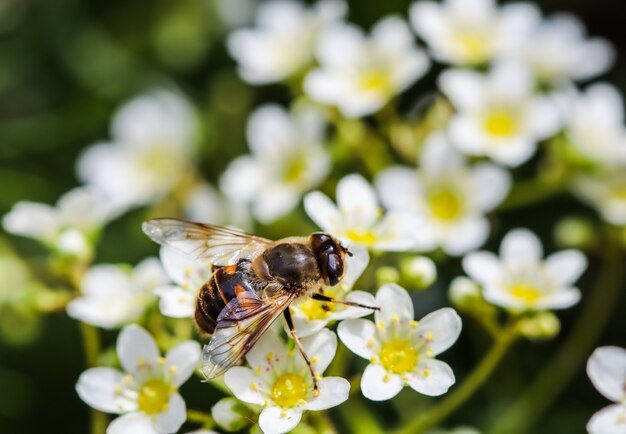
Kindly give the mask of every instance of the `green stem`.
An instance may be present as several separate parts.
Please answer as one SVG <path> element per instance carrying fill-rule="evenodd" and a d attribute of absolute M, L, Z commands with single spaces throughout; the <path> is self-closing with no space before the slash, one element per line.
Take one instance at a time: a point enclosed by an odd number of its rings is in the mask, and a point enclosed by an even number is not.
<path fill-rule="evenodd" d="M 93 367 L 97 365 L 99 353 L 100 353 L 100 336 L 97 329 L 90 325 L 80 322 L 80 328 L 84 349 L 86 367 Z M 108 418 L 106 414 L 91 408 L 90 415 L 90 434 L 105 434 L 108 423 Z"/>
<path fill-rule="evenodd" d="M 215 422 L 210 414 L 201 411 L 188 409 L 187 412 L 187 420 L 190 422 L 199 424 L 203 427 L 201 428 L 210 429 L 215 426 Z"/>
<path fill-rule="evenodd" d="M 501 333 L 495 341 L 490 350 L 459 387 L 453 390 L 446 398 L 426 412 L 418 414 L 415 418 L 403 427 L 393 432 L 393 434 L 416 434 L 421 433 L 437 425 L 451 414 L 471 397 L 483 384 L 492 374 L 517 338 L 518 334 L 516 323 L 513 323 Z"/>
<path fill-rule="evenodd" d="M 553 358 L 525 392 L 515 403 L 500 415 L 489 431 L 492 434 L 527 433 L 579 372 L 611 316 L 611 312 L 617 307 L 617 300 L 624 275 L 623 257 L 609 244 L 606 249 L 606 257 L 604 267 L 594 287 L 587 294 L 588 298 L 580 315 L 571 333 Z"/>
<path fill-rule="evenodd" d="M 378 421 L 373 415 L 372 411 L 366 407 L 360 397 L 355 397 L 350 399 L 336 409 L 340 414 L 343 421 L 349 428 L 349 433 L 385 434 L 385 432 Z"/>

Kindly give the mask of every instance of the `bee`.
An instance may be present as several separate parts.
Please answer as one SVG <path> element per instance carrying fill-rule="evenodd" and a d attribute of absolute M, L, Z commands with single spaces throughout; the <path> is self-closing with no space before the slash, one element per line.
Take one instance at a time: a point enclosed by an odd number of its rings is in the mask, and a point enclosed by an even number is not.
<path fill-rule="evenodd" d="M 314 389 L 318 390 L 317 379 L 311 363 L 297 335 L 289 307 L 294 301 L 308 297 L 327 303 L 338 303 L 375 310 L 379 308 L 327 297 L 322 288 L 337 285 L 342 279 L 346 270 L 346 256 L 352 256 L 351 252 L 329 233 L 314 233 L 306 237 L 289 237 L 274 241 L 229 228 L 171 218 L 157 218 L 143 223 L 142 228 L 145 234 L 159 244 L 174 248 L 196 259 L 204 259 L 211 263 L 213 271 L 211 278 L 200 288 L 196 302 L 194 317 L 198 330 L 211 336 L 209 343 L 203 347 L 203 374 L 208 379 L 217 377 L 239 362 L 277 318 L 283 315 L 292 338 L 307 364 L 313 379 Z"/>

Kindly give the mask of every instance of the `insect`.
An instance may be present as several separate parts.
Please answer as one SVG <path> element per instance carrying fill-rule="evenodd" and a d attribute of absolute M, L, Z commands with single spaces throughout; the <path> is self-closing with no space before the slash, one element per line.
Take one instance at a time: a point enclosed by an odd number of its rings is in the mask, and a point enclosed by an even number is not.
<path fill-rule="evenodd" d="M 212 335 L 210 342 L 203 348 L 203 374 L 208 379 L 215 378 L 239 362 L 277 318 L 283 314 L 290 334 L 308 366 L 313 379 L 314 389 L 318 390 L 316 375 L 310 361 L 297 335 L 289 308 L 293 301 L 306 297 L 311 297 L 322 302 L 338 303 L 375 310 L 379 308 L 346 301 L 334 299 L 323 294 L 323 287 L 336 285 L 341 281 L 346 270 L 346 255 L 351 256 L 351 252 L 332 236 L 324 233 L 314 233 L 306 237 L 289 237 L 274 241 L 229 228 L 171 218 L 157 218 L 143 223 L 142 230 L 154 241 L 162 245 L 172 247 L 196 259 L 204 259 L 211 263 L 213 268 L 213 275 L 199 290 L 194 315 L 197 326 L 203 332 Z"/>

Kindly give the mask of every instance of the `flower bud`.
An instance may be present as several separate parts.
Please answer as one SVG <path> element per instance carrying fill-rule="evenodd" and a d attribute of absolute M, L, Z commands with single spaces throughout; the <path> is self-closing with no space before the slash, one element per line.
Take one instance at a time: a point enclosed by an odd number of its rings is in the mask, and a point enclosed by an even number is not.
<path fill-rule="evenodd" d="M 400 279 L 400 275 L 399 271 L 395 268 L 390 266 L 382 266 L 376 270 L 376 279 L 378 286 L 381 286 L 388 283 L 398 283 Z"/>
<path fill-rule="evenodd" d="M 556 227 L 554 236 L 557 244 L 560 246 L 567 248 L 584 248 L 594 244 L 595 240 L 595 231 L 591 222 L 587 219 L 576 217 L 569 217 L 559 221 Z"/>
<path fill-rule="evenodd" d="M 429 258 L 422 256 L 415 256 L 401 261 L 400 268 L 403 281 L 406 282 L 407 286 L 413 286 L 419 289 L 425 289 L 434 283 L 437 278 L 437 270 L 433 261 Z"/>
<path fill-rule="evenodd" d="M 236 399 L 232 397 L 220 399 L 212 408 L 211 414 L 217 425 L 227 431 L 232 432 L 239 431 L 248 425 L 252 417 L 251 411 Z"/>
<path fill-rule="evenodd" d="M 561 326 L 558 317 L 553 312 L 546 311 L 542 312 L 538 312 L 530 316 L 522 318 L 519 323 L 519 330 L 522 335 L 532 340 L 549 340 L 555 337 L 560 331 Z"/>
<path fill-rule="evenodd" d="M 461 310 L 472 310 L 471 307 L 482 301 L 481 291 L 479 286 L 474 280 L 461 276 L 453 279 L 449 288 L 449 298 L 454 305 Z"/>

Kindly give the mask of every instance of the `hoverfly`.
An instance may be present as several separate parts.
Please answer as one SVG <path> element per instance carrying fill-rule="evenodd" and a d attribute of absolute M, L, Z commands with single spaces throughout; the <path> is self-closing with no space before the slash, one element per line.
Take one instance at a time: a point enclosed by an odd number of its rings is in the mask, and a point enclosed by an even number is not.
<path fill-rule="evenodd" d="M 289 237 L 274 241 L 229 228 L 171 218 L 157 218 L 143 223 L 142 229 L 154 242 L 174 248 L 196 259 L 204 259 L 211 263 L 213 268 L 212 277 L 199 289 L 194 316 L 197 327 L 203 332 L 212 335 L 209 343 L 204 346 L 202 372 L 207 379 L 215 378 L 239 362 L 277 318 L 283 313 L 292 338 L 310 370 L 315 390 L 318 388 L 315 373 L 297 335 L 289 308 L 291 303 L 301 298 L 308 297 L 324 302 L 332 302 L 375 310 L 379 308 L 346 301 L 334 299 L 323 294 L 323 287 L 337 285 L 344 276 L 346 265 L 346 255 L 353 254 L 331 235 L 323 233 L 314 233 L 306 237 Z"/>

